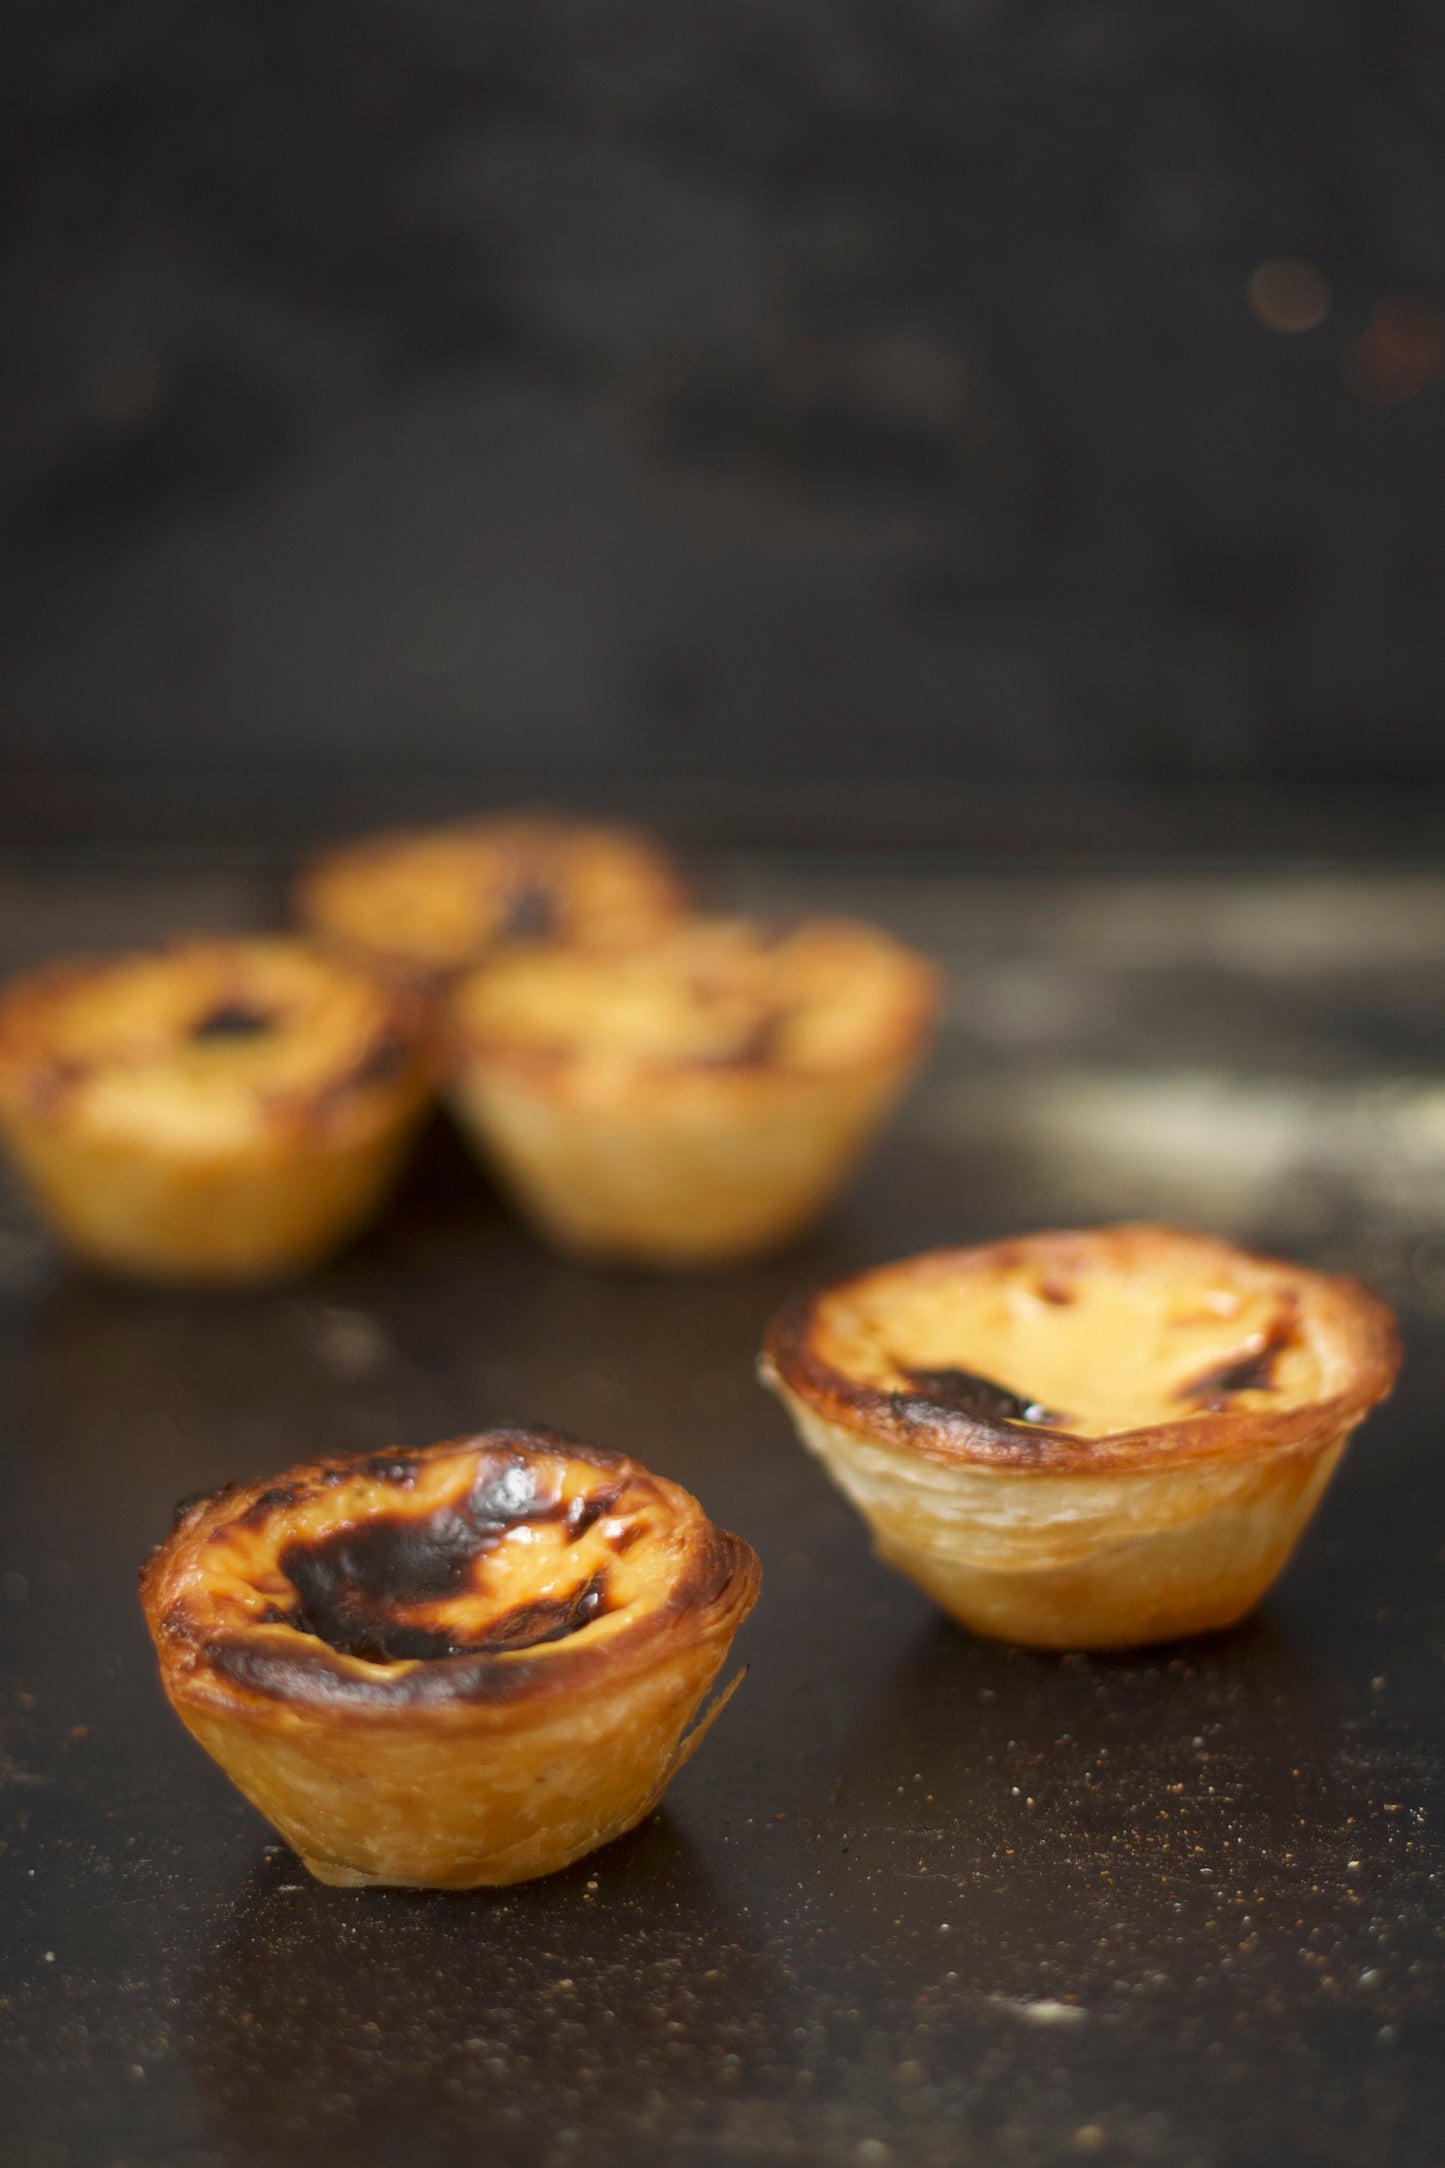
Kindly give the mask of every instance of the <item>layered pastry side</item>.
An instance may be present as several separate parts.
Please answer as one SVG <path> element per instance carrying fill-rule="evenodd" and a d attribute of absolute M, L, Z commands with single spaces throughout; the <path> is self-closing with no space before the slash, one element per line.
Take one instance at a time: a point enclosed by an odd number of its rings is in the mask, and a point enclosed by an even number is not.
<path fill-rule="evenodd" d="M 316 937 L 407 977 L 431 984 L 506 948 L 556 940 L 577 944 L 623 945 L 649 938 L 683 914 L 687 900 L 677 873 L 661 848 L 643 833 L 531 813 L 366 837 L 322 854 L 303 869 L 294 891 L 298 918 Z"/>
<path fill-rule="evenodd" d="M 501 1429 L 415 1451 L 313 1461 L 269 1482 L 227 1489 L 178 1509 L 176 1530 L 148 1561 L 140 1588 L 167 1695 L 181 1720 L 324 1883 L 460 1888 L 511 1883 L 554 1872 L 636 1826 L 656 1804 L 728 1695 L 687 1732 L 760 1588 L 759 1561 L 746 1543 L 712 1524 L 689 1493 L 628 1459 L 543 1431 Z"/>
<path fill-rule="evenodd" d="M 870 1524 L 879 1554 L 914 1580 L 966 1627 L 1013 1642 L 1060 1648 L 1121 1647 L 1229 1627 L 1258 1601 L 1287 1561 L 1356 1425 L 1392 1389 L 1400 1354 L 1392 1315 L 1357 1283 L 1251 1253 L 1202 1235 L 1149 1224 L 1038 1234 L 971 1249 L 942 1250 L 885 1265 L 801 1301 L 771 1321 L 760 1374 L 786 1405 L 802 1439 Z"/>
<path fill-rule="evenodd" d="M 71 1250 L 111 1270 L 183 1282 L 237 1284 L 299 1272 L 333 1250 L 369 1216 L 397 1168 L 429 1093 L 413 995 L 292 939 L 198 939 L 156 952 L 54 964 L 12 982 L 0 999 L 0 1133 L 44 1216 Z"/>
<path fill-rule="evenodd" d="M 871 926 L 822 920 L 775 928 L 738 919 L 695 918 L 624 954 L 550 946 L 503 958 L 461 981 L 451 1002 L 452 1095 L 458 1116 L 490 1164 L 546 1236 L 579 1255 L 676 1267 L 722 1262 L 777 1245 L 809 1223 L 837 1190 L 901 1093 L 927 1046 L 938 1001 L 938 976 L 930 963 Z"/>

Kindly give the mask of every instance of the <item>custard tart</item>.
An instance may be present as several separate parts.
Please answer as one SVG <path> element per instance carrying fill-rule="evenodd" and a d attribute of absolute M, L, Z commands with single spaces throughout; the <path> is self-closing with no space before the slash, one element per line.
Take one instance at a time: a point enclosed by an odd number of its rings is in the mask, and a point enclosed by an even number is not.
<path fill-rule="evenodd" d="M 502 949 L 553 939 L 578 944 L 622 945 L 651 936 L 681 915 L 687 905 L 679 878 L 661 848 L 641 833 L 544 814 L 523 814 L 363 838 L 320 855 L 301 872 L 294 895 L 298 917 L 315 936 L 408 977 L 433 983 Z"/>
<path fill-rule="evenodd" d="M 503 1428 L 419 1450 L 314 1460 L 268 1482 L 223 1490 L 178 1509 L 176 1530 L 145 1566 L 140 1589 L 168 1697 L 181 1720 L 324 1883 L 460 1888 L 511 1883 L 555 1872 L 640 1823 L 694 1750 L 731 1688 L 687 1731 L 759 1591 L 760 1566 L 748 1544 L 712 1524 L 689 1493 L 628 1459 L 549 1432 Z"/>
<path fill-rule="evenodd" d="M 460 982 L 449 1007 L 453 1105 L 463 1126 L 544 1235 L 576 1254 L 676 1267 L 722 1262 L 779 1244 L 810 1221 L 839 1187 L 903 1089 L 926 1047 L 938 1000 L 938 976 L 930 963 L 871 926 L 823 919 L 780 930 L 738 919 L 694 919 L 622 954 L 550 946 L 500 959 Z"/>
<path fill-rule="evenodd" d="M 917 1582 L 967 1628 L 1014 1642 L 1061 1649 L 1122 1647 L 1229 1627 L 1258 1601 L 1287 1561 L 1356 1425 L 1391 1389 L 1400 1360 L 1393 1317 L 1356 1282 L 1247 1252 L 1202 1234 L 1143 1224 L 1037 1234 L 976 1248 L 937 1251 L 879 1267 L 805 1299 L 772 1320 L 760 1373 L 788 1408 L 802 1440 L 871 1525 L 879 1555 Z"/>
<path fill-rule="evenodd" d="M 155 952 L 53 964 L 12 982 L 0 998 L 0 1133 L 43 1214 L 72 1251 L 111 1270 L 176 1281 L 238 1285 L 299 1271 L 328 1254 L 370 1214 L 399 1163 L 429 1091 L 414 996 L 292 939 L 198 939 Z"/>

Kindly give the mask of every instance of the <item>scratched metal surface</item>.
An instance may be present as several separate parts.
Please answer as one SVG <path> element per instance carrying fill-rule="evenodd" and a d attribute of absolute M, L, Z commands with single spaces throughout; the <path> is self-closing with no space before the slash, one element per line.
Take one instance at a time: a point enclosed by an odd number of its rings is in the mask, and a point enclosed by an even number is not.
<path fill-rule="evenodd" d="M 715 888 L 766 905 L 869 909 L 946 957 L 954 995 L 943 1051 L 896 1132 L 826 1228 L 795 1254 L 723 1277 L 672 1282 L 568 1268 L 516 1231 L 439 1127 L 383 1224 L 314 1285 L 234 1302 L 167 1299 L 86 1280 L 57 1266 L 13 1199 L 0 1214 L 3 1704 L 2 2158 L 20 2168 L 275 2168 L 775 2162 L 1007 2168 L 1062 2161 L 1427 2166 L 1445 2157 L 1441 1832 L 1445 1822 L 1445 1489 L 1438 1420 L 1445 1354 L 1445 879 L 1354 870 L 1163 876 L 919 872 L 876 863 L 733 861 L 712 868 Z M 327 1449 L 427 1440 L 509 1415 L 538 1416 L 637 1455 L 685 1482 L 763 1554 L 766 1593 L 742 1640 L 751 1676 L 660 1815 L 609 1851 L 542 1885 L 458 1899 L 316 1888 L 163 1708 L 132 1589 L 176 1495 Z M 1400 1393 L 1368 1426 L 1268 1608 L 1230 1637 L 1107 1660 L 1032 1656 L 966 1639 L 884 1568 L 749 1374 L 762 1320 L 795 1283 L 937 1240 L 1140 1210 L 1184 1217 L 1365 1273 L 1403 1308 L 1409 1355 Z M 2 960 L 270 910 L 270 876 L 230 869 L 0 874 Z"/>

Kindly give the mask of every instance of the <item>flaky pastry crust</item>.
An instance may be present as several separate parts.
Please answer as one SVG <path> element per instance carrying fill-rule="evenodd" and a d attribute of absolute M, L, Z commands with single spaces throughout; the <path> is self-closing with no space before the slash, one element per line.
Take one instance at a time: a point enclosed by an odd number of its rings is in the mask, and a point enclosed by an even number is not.
<path fill-rule="evenodd" d="M 369 1215 L 398 1165 L 430 1091 L 415 996 L 302 943 L 285 939 L 214 938 L 180 943 L 161 951 L 59 962 L 13 980 L 0 999 L 0 1132 L 42 1211 L 71 1250 L 114 1271 L 195 1283 L 239 1284 L 297 1272 L 329 1253 Z"/>
<path fill-rule="evenodd" d="M 1285 1564 L 1354 1428 L 1392 1386 L 1400 1356 L 1391 1313 L 1356 1282 L 1265 1257 L 1197 1233 L 1146 1224 L 1032 1235 L 971 1249 L 941 1250 L 883 1266 L 793 1304 L 771 1321 L 760 1374 L 787 1406 L 801 1437 L 871 1524 L 880 1554 L 925 1587 L 965 1626 L 1014 1641 L 1054 1647 L 1126 1646 L 1226 1627 L 1252 1608 Z"/>
<path fill-rule="evenodd" d="M 302 870 L 295 887 L 297 917 L 315 936 L 416 980 L 434 982 L 507 948 L 557 939 L 575 944 L 625 945 L 651 937 L 682 915 L 687 901 L 679 875 L 657 843 L 639 832 L 540 813 L 515 815 L 366 837 L 321 854 Z"/>
<path fill-rule="evenodd" d="M 816 1216 L 850 1171 L 903 1089 L 926 1048 L 940 995 L 934 966 L 873 926 L 821 919 L 778 929 L 740 919 L 695 918 L 624 955 L 553 946 L 498 960 L 460 982 L 449 1005 L 452 1094 L 459 1117 L 489 1162 L 547 1236 L 578 1254 L 682 1267 L 724 1261 L 781 1243 Z"/>
<path fill-rule="evenodd" d="M 411 1452 L 318 1459 L 269 1482 L 224 1490 L 178 1509 L 177 1529 L 147 1562 L 140 1589 L 168 1697 L 184 1723 L 324 1882 L 461 1888 L 505 1884 L 554 1872 L 636 1825 L 655 1805 L 727 1697 L 684 1736 L 757 1594 L 761 1572 L 750 1546 L 711 1523 L 689 1493 L 628 1459 L 549 1432 L 505 1428 Z"/>

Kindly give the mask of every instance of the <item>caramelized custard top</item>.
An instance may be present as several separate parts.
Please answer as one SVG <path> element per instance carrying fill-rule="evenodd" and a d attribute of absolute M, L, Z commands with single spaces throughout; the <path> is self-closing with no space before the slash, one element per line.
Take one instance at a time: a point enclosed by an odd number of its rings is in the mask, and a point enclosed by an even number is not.
<path fill-rule="evenodd" d="M 878 1268 L 818 1295 L 773 1323 L 766 1358 L 781 1381 L 844 1420 L 865 1416 L 918 1442 L 931 1430 L 938 1445 L 970 1443 L 985 1458 L 1000 1448 L 1055 1461 L 1102 1441 L 1203 1442 L 1198 1418 L 1227 1418 L 1234 1427 L 1349 1405 L 1358 1413 L 1389 1390 L 1398 1358 L 1390 1315 L 1356 1283 L 1257 1256 L 1209 1238 L 1160 1227 L 1123 1227 L 1029 1237 L 969 1251 L 940 1251 Z"/>
<path fill-rule="evenodd" d="M 392 965 L 427 976 L 450 972 L 499 947 L 557 939 L 580 943 L 625 943 L 654 934 L 684 908 L 680 885 L 667 859 L 649 839 L 625 830 L 529 815 L 365 838 L 324 855 L 302 874 L 296 894 L 301 917 L 315 930 Z"/>
<path fill-rule="evenodd" d="M 165 950 L 46 967 L 13 982 L 0 1002 L 0 1094 L 21 1110 L 60 1117 L 96 1136 L 157 1137 L 177 1151 L 243 1144 L 289 1114 L 346 1120 L 379 1095 L 389 1103 L 398 1087 L 421 1082 L 415 1003 L 403 993 L 296 940 L 239 938 L 192 941 Z"/>
<path fill-rule="evenodd" d="M 933 966 L 877 929 L 848 921 L 817 920 L 779 929 L 740 919 L 695 918 L 625 955 L 552 947 L 501 959 L 462 982 L 453 1001 L 459 1031 L 467 1046 L 536 1063 L 577 1064 L 628 1071 L 769 1069 L 818 1074 L 840 1071 L 893 1055 L 922 1036 L 937 1001 Z"/>
<path fill-rule="evenodd" d="M 163 1590 L 162 1629 L 230 1682 L 266 1693 L 377 1700 L 496 1694 L 501 1660 L 557 1650 L 565 1642 L 604 1646 L 632 1625 L 682 1604 L 712 1602 L 753 1554 L 712 1525 L 689 1495 L 627 1460 L 545 1433 L 499 1431 L 418 1451 L 313 1463 L 265 1487 L 219 1494 L 182 1509 L 177 1531 L 147 1567 L 147 1587 Z"/>

